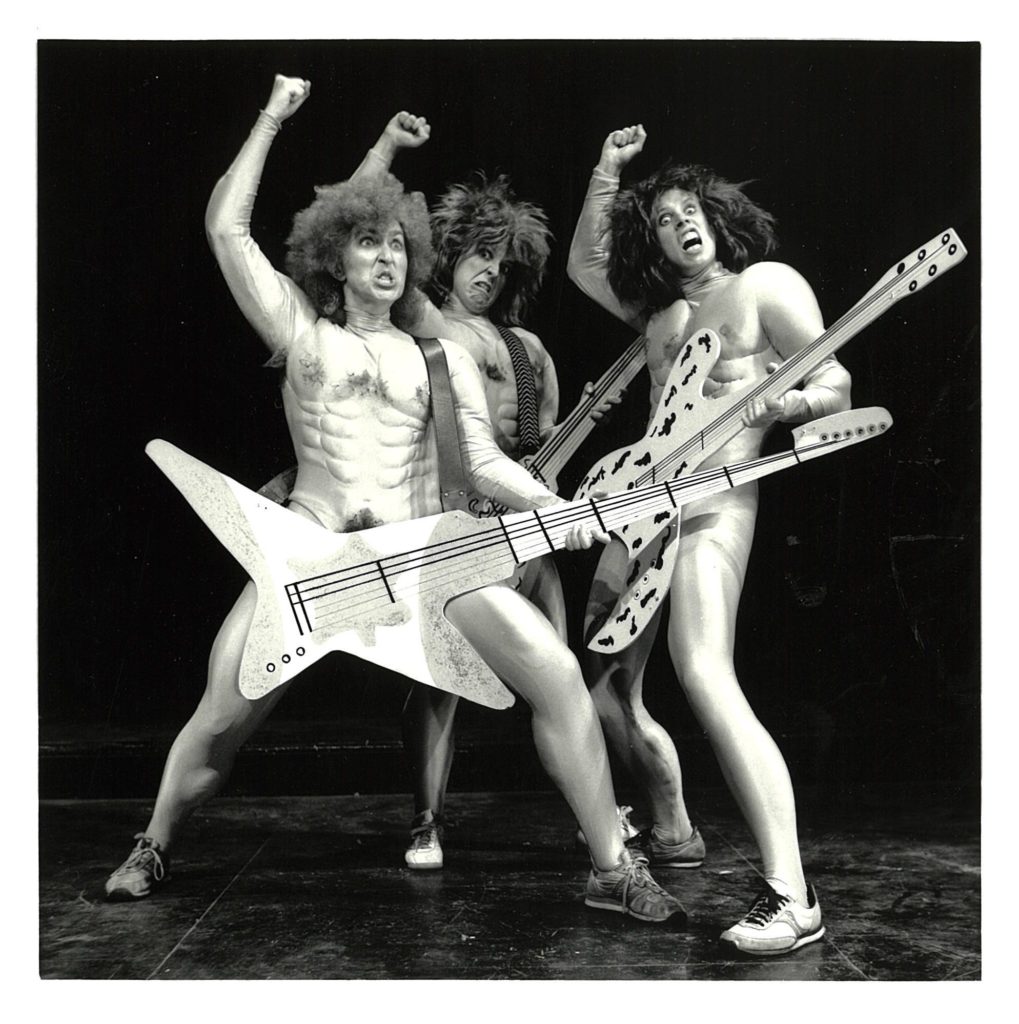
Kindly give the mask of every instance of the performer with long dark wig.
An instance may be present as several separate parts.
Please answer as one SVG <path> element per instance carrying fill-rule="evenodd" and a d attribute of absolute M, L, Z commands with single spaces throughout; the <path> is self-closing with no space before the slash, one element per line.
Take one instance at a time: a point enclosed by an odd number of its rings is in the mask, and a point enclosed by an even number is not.
<path fill-rule="evenodd" d="M 402 329 L 413 290 L 428 278 L 432 257 L 426 206 L 420 194 L 408 194 L 392 175 L 319 188 L 314 203 L 296 216 L 287 245 L 287 274 L 277 273 L 251 236 L 250 220 L 263 167 L 281 123 L 301 106 L 311 90 L 307 80 L 277 76 L 269 99 L 231 167 L 215 186 L 206 215 L 206 231 L 234 300 L 284 371 L 283 403 L 299 467 L 288 505 L 292 511 L 336 532 L 348 532 L 433 514 L 441 510 L 436 439 L 425 360 L 413 337 Z M 620 838 L 604 741 L 575 657 L 543 616 L 508 585 L 494 585 L 454 598 L 446 607 L 447 616 L 500 678 L 531 705 L 538 757 L 590 836 L 592 865 L 584 903 L 657 923 L 682 914 L 682 906 L 652 879 L 643 857 L 626 849 Z M 107 879 L 106 892 L 112 899 L 139 899 L 166 879 L 170 858 L 188 816 L 222 787 L 238 749 L 279 701 L 288 683 L 253 701 L 241 695 L 237 678 L 256 599 L 250 580 L 215 638 L 203 697 L 169 753 L 151 820 L 126 861 Z M 519 510 L 544 507 L 561 501 L 494 445 L 478 369 L 461 347 L 443 343 L 468 480 L 479 492 Z M 590 530 L 574 529 L 568 547 L 589 547 L 595 538 Z"/>
<path fill-rule="evenodd" d="M 705 395 L 722 395 L 763 375 L 823 333 L 822 315 L 810 286 L 792 267 L 772 261 L 752 262 L 775 249 L 774 220 L 736 185 L 701 166 L 669 165 L 631 187 L 620 189 L 620 172 L 643 148 L 647 133 L 637 124 L 608 134 L 592 177 L 569 257 L 569 277 L 603 308 L 645 335 L 653 411 L 683 343 L 698 331 L 712 329 L 722 347 L 705 385 Z M 712 744 L 723 773 L 760 849 L 765 884 L 744 918 L 722 934 L 722 941 L 743 952 L 764 955 L 786 952 L 823 937 L 824 929 L 815 891 L 805 881 L 799 852 L 794 795 L 784 757 L 747 702 L 736 676 L 733 658 L 737 611 L 754 533 L 758 497 L 756 484 L 747 484 L 685 506 L 681 520 L 667 631 L 669 653 L 686 698 Z M 631 645 L 609 656 L 585 651 L 585 672 L 609 745 L 645 790 L 654 823 L 639 839 L 655 867 L 680 867 L 703 856 L 703 843 L 685 808 L 679 759 L 671 737 L 648 713 L 643 700 L 644 673 L 662 609 Z M 765 431 L 775 422 L 801 422 L 849 408 L 850 374 L 830 357 L 798 388 L 777 399 L 755 398 L 743 412 L 744 429 L 699 467 L 736 462 L 758 455 Z M 615 538 L 602 553 L 591 590 L 585 628 L 588 638 L 600 627 L 627 584 L 630 557 L 624 544 Z"/>
<path fill-rule="evenodd" d="M 555 365 L 539 336 L 523 327 L 546 273 L 551 235 L 544 210 L 516 197 L 505 175 L 489 180 L 479 173 L 475 179 L 452 185 L 436 201 L 431 210 L 432 239 L 436 254 L 435 268 L 415 311 L 414 333 L 452 339 L 468 351 L 481 372 L 493 435 L 501 450 L 516 460 L 531 453 L 555 432 L 559 403 L 559 389 Z M 445 794 L 454 754 L 455 695 L 422 684 L 410 690 L 403 715 L 404 744 L 410 758 L 414 783 L 414 815 L 405 862 L 412 869 L 442 868 Z M 394 115 L 351 179 L 360 180 L 386 175 L 400 149 L 421 147 L 430 137 L 431 128 L 425 118 L 402 111 Z M 542 612 L 565 642 L 567 631 L 562 585 L 551 555 L 527 562 L 514 579 L 517 590 Z M 521 430 L 520 388 L 525 384 L 532 392 L 531 422 Z M 617 391 L 590 411 L 598 420 L 621 398 Z M 636 835 L 620 808 L 620 829 L 625 839 Z M 467 502 L 474 511 L 485 504 L 476 496 Z"/>

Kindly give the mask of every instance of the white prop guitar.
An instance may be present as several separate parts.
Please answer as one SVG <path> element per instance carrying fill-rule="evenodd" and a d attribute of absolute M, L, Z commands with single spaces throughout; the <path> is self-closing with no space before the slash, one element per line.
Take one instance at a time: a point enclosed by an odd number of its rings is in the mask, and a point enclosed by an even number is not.
<path fill-rule="evenodd" d="M 551 491 L 558 494 L 558 476 L 598 423 L 590 417 L 590 412 L 608 396 L 628 386 L 645 365 L 644 337 L 639 335 L 594 385 L 592 389 L 559 425 L 554 434 L 532 455 L 520 460 L 522 464 Z M 490 516 L 499 515 L 507 511 L 507 507 L 485 498 L 474 498 L 468 504 L 468 511 L 477 516 Z"/>
<path fill-rule="evenodd" d="M 576 500 L 596 491 L 617 491 L 641 487 L 654 482 L 679 478 L 693 471 L 742 429 L 741 416 L 750 399 L 778 397 L 792 388 L 855 335 L 901 299 L 923 287 L 963 260 L 967 251 L 953 229 L 947 229 L 895 265 L 855 305 L 819 337 L 780 365 L 774 373 L 745 387 L 717 397 L 705 398 L 702 387 L 719 354 L 719 339 L 712 330 L 699 331 L 685 345 L 674 363 L 645 436 L 638 443 L 620 448 L 598 461 L 586 474 L 575 494 Z M 604 652 L 625 648 L 641 633 L 668 592 L 677 551 L 675 542 L 681 521 L 678 514 L 664 525 L 659 521 L 636 521 L 616 531 L 629 550 L 630 560 L 625 586 L 603 626 L 587 643 L 592 650 Z"/>
<path fill-rule="evenodd" d="M 637 518 L 672 515 L 682 504 L 883 434 L 893 421 L 885 408 L 856 410 L 815 421 L 794 431 L 794 450 L 598 499 L 564 503 L 540 510 L 479 520 L 460 510 L 346 534 L 333 533 L 259 495 L 162 440 L 152 440 L 145 449 L 257 585 L 257 603 L 240 666 L 240 688 L 245 697 L 257 699 L 286 682 L 330 651 L 342 651 L 492 708 L 508 707 L 515 699 L 443 613 L 446 603 L 456 596 L 508 578 L 521 563 L 564 547 L 566 534 L 578 522 L 612 531 Z"/>

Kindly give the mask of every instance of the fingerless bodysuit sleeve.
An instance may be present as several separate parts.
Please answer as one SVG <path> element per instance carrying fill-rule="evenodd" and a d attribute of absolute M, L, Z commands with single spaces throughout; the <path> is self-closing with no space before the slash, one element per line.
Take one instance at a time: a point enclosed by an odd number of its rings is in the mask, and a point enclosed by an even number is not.
<path fill-rule="evenodd" d="M 213 190 L 206 212 L 206 230 L 213 252 L 233 297 L 247 320 L 273 352 L 284 349 L 318 319 L 308 297 L 287 276 L 276 271 L 255 242 L 250 233 L 251 216 L 266 158 L 279 126 L 276 120 L 262 111 L 238 155 Z"/>
<path fill-rule="evenodd" d="M 571 245 L 567 268 L 568 276 L 589 297 L 611 314 L 639 331 L 644 329 L 644 319 L 635 311 L 621 304 L 609 284 L 607 272 L 608 268 L 610 239 L 608 217 L 608 210 L 619 188 L 619 179 L 606 174 L 596 168 L 593 172 Z"/>

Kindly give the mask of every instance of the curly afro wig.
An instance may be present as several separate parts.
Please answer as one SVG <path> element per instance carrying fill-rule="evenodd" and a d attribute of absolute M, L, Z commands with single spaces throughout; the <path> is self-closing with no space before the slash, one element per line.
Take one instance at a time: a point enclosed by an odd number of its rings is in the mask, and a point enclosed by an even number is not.
<path fill-rule="evenodd" d="M 479 247 L 506 244 L 508 265 L 504 287 L 488 312 L 492 320 L 500 324 L 521 325 L 539 289 L 544 276 L 552 238 L 545 214 L 538 206 L 516 199 L 505 174 L 489 182 L 480 171 L 477 182 L 451 185 L 434 206 L 431 217 L 433 242 L 436 252 L 435 268 L 428 291 L 440 306 L 452 289 L 454 271 L 459 261 Z"/>
<path fill-rule="evenodd" d="M 747 182 L 731 183 L 701 165 L 668 164 L 653 175 L 616 195 L 609 210 L 608 228 L 610 235 L 608 274 L 610 284 L 621 301 L 650 313 L 663 309 L 682 297 L 682 289 L 676 269 L 666 258 L 657 239 L 654 222 L 654 206 L 658 196 L 671 189 L 681 189 L 697 196 L 714 234 L 719 258 L 726 268 L 739 273 L 751 262 L 773 251 L 777 246 L 774 217 L 751 201 L 742 190 Z"/>
<path fill-rule="evenodd" d="M 382 229 L 394 219 L 400 223 L 405 237 L 407 256 L 407 278 L 403 294 L 393 305 L 391 315 L 394 325 L 401 326 L 413 322 L 417 291 L 430 277 L 434 260 L 426 202 L 420 192 L 407 193 L 396 176 L 386 173 L 382 178 L 344 181 L 336 184 L 316 187 L 316 198 L 310 206 L 295 215 L 292 229 L 286 243 L 286 271 L 308 296 L 320 315 L 342 326 L 345 322 L 343 284 L 334 274 L 340 254 L 353 233 L 362 228 Z"/>

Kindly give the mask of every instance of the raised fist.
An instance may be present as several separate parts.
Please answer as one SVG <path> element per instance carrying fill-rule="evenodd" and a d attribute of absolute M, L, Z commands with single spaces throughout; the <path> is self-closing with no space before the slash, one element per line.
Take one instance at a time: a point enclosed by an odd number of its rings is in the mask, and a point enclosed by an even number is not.
<path fill-rule="evenodd" d="M 281 122 L 293 114 L 303 103 L 310 93 L 311 85 L 310 81 L 298 78 L 287 77 L 276 74 L 271 95 L 265 107 L 266 112 Z"/>
<path fill-rule="evenodd" d="M 643 149 L 647 136 L 643 125 L 639 124 L 615 130 L 608 135 L 603 144 L 598 167 L 607 173 L 615 175 L 635 156 Z"/>
<path fill-rule="evenodd" d="M 421 146 L 430 136 L 430 126 L 424 117 L 413 115 L 405 111 L 400 111 L 388 122 L 384 133 L 396 148 L 415 148 Z"/>

